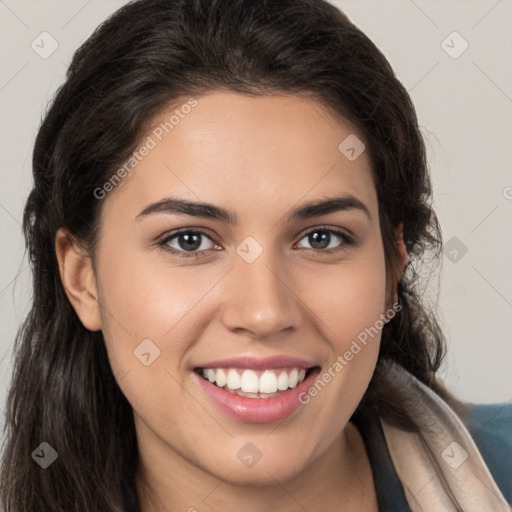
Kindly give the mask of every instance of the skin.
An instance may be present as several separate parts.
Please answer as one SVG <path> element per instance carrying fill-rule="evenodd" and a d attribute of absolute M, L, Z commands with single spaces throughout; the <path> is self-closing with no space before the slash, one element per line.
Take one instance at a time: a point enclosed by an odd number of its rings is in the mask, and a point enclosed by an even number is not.
<path fill-rule="evenodd" d="M 69 298 L 86 329 L 102 330 L 114 374 L 133 411 L 145 477 L 152 489 L 151 493 L 138 481 L 142 511 L 262 511 L 268 507 L 285 511 L 324 510 L 377 511 L 374 483 L 362 438 L 349 419 L 367 388 L 377 360 L 380 335 L 374 337 L 312 401 L 279 423 L 245 423 L 225 415 L 205 395 L 193 377 L 193 368 L 214 359 L 243 355 L 263 357 L 283 354 L 313 360 L 325 370 L 348 350 L 353 340 L 390 308 L 399 274 L 390 278 L 385 267 L 376 193 L 367 152 L 350 162 L 337 148 L 349 134 L 359 134 L 349 123 L 335 117 L 317 101 L 290 95 L 254 97 L 224 92 L 214 92 L 197 98 L 198 104 L 104 200 L 94 267 L 89 256 L 60 229 L 55 242 L 62 280 Z M 211 203 L 237 213 L 238 224 L 165 212 L 136 218 L 147 206 L 170 196 Z M 368 207 L 370 219 L 359 209 L 338 211 L 308 219 L 288 221 L 290 210 L 309 201 L 320 201 L 343 194 L 352 194 Z M 177 228 L 201 228 L 210 236 L 201 238 L 200 258 L 180 258 L 158 243 Z M 343 247 L 330 255 L 313 246 L 308 231 L 321 225 L 351 234 L 357 243 L 349 246 L 333 232 L 328 247 Z M 147 337 L 160 349 L 160 356 L 148 367 L 134 356 L 135 348 Z M 248 264 L 235 250 L 250 235 L 264 250 L 254 262 Z M 261 452 L 261 459 L 249 469 L 238 459 L 237 452 L 249 441 Z M 397 232 L 402 271 L 406 261 L 401 232 Z M 185 252 L 177 237 L 166 245 Z M 154 119 L 154 126 L 169 118 L 169 111 Z"/>

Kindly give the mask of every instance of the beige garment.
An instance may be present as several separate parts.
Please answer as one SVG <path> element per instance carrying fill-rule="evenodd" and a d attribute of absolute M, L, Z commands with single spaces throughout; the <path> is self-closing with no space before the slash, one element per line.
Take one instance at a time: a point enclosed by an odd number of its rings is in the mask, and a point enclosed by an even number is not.
<path fill-rule="evenodd" d="M 397 399 L 404 402 L 419 427 L 419 432 L 407 432 L 391 425 L 385 421 L 381 422 L 392 460 L 405 491 L 406 497 L 412 512 L 511 512 L 512 508 L 505 500 L 489 471 L 470 434 L 460 419 L 444 400 L 408 372 L 394 364 L 389 371 L 388 379 L 396 388 Z"/>

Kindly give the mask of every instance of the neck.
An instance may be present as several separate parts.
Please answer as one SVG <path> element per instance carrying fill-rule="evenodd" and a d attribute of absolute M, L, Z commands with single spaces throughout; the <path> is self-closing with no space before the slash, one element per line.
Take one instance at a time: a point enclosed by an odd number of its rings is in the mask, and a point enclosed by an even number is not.
<path fill-rule="evenodd" d="M 139 447 L 143 471 L 137 481 L 141 512 L 173 512 L 177 511 L 200 512 L 207 510 L 213 512 L 237 512 L 241 510 L 248 512 L 258 512 L 265 509 L 278 509 L 283 512 L 295 512 L 299 510 L 316 510 L 353 512 L 362 510 L 373 512 L 378 510 L 371 470 L 362 439 L 354 425 L 348 423 L 345 428 L 322 455 L 304 467 L 302 471 L 286 481 L 280 481 L 271 475 L 270 482 L 266 485 L 250 486 L 231 482 L 228 474 L 224 479 L 220 479 L 205 471 L 176 454 L 164 460 L 161 445 L 149 442 Z"/>

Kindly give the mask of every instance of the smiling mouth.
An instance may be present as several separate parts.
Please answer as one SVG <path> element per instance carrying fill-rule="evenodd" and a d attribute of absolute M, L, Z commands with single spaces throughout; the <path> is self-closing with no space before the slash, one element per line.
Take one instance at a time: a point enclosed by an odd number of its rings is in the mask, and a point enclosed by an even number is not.
<path fill-rule="evenodd" d="M 287 391 L 295 388 L 308 377 L 311 372 L 319 367 L 304 368 L 294 367 L 287 367 L 283 368 L 259 370 L 236 368 L 196 368 L 195 372 L 203 378 L 223 390 L 236 395 L 249 398 L 258 398 L 262 399 L 276 397 L 283 395 Z"/>

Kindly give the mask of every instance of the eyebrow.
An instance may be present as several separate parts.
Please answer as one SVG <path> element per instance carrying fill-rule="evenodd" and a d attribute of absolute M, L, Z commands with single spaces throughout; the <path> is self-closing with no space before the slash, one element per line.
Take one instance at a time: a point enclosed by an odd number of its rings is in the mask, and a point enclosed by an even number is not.
<path fill-rule="evenodd" d="M 217 220 L 233 225 L 237 224 L 237 217 L 236 213 L 217 206 L 212 204 L 201 202 L 194 202 L 182 199 L 170 197 L 149 205 L 137 215 L 136 220 L 158 213 L 175 214 L 183 214 L 191 216 Z M 311 201 L 292 210 L 288 218 L 288 222 L 295 220 L 312 218 L 317 216 L 326 215 L 334 212 L 355 210 L 364 213 L 367 218 L 371 220 L 369 208 L 360 200 L 351 194 L 347 194 L 342 196 L 321 200 Z"/>

